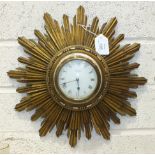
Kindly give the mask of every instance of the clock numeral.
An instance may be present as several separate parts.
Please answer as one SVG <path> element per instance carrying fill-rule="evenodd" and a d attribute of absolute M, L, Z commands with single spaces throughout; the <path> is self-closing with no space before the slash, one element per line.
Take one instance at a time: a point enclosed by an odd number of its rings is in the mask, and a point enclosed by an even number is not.
<path fill-rule="evenodd" d="M 95 81 L 95 79 L 93 78 L 91 78 L 91 81 Z"/>
<path fill-rule="evenodd" d="M 61 80 L 64 80 L 64 78 L 61 78 Z"/>
<path fill-rule="evenodd" d="M 63 83 L 63 87 L 65 90 L 66 86 L 66 83 Z"/>
<path fill-rule="evenodd" d="M 69 63 L 68 66 L 70 69 L 72 67 Z"/>
<path fill-rule="evenodd" d="M 92 89 L 92 86 L 90 84 L 88 88 L 91 89 Z"/>
<path fill-rule="evenodd" d="M 92 70 L 88 72 L 90 73 L 90 74 L 94 71 Z"/>
<path fill-rule="evenodd" d="M 85 62 L 84 67 L 88 67 L 88 64 L 86 63 Z"/>
<path fill-rule="evenodd" d="M 70 90 L 69 89 L 68 94 L 72 94 L 72 91 Z"/>

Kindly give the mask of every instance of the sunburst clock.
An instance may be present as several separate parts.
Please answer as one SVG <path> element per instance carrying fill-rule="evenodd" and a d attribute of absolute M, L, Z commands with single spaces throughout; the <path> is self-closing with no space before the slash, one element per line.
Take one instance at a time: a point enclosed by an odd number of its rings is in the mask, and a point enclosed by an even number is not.
<path fill-rule="evenodd" d="M 18 111 L 36 109 L 35 113 L 32 115 L 31 120 L 34 121 L 41 117 L 44 118 L 39 131 L 40 136 L 44 136 L 56 126 L 56 135 L 59 137 L 65 129 L 69 138 L 69 144 L 74 147 L 81 135 L 81 131 L 83 131 L 87 139 L 91 139 L 91 131 L 94 128 L 98 134 L 102 135 L 104 139 L 110 139 L 109 127 L 110 129 L 109 121 L 111 120 L 118 125 L 120 121 L 117 114 L 134 116 L 136 113 L 135 109 L 131 107 L 128 98 L 132 98 L 136 97 L 136 93 L 129 88 L 135 88 L 146 83 L 146 79 L 130 73 L 134 69 L 139 67 L 139 63 L 129 63 L 129 60 L 133 58 L 135 53 L 140 48 L 140 44 L 135 43 L 131 45 L 129 44 L 120 47 L 120 41 L 124 39 L 124 35 L 121 34 L 114 38 L 115 29 L 117 22 L 116 18 L 112 18 L 109 22 L 103 24 L 101 28 L 98 27 L 99 19 L 95 16 L 90 27 L 87 27 L 87 18 L 84 9 L 81 5 L 77 10 L 77 15 L 74 16 L 73 23 L 70 23 L 67 15 L 63 15 L 63 24 L 61 28 L 57 21 L 52 18 L 48 13 L 44 13 L 45 27 L 47 34 L 43 34 L 39 31 L 35 29 L 35 34 L 38 38 L 38 42 L 21 37 L 18 38 L 18 42 L 24 47 L 24 51 L 29 54 L 29 58 L 19 57 L 18 61 L 26 65 L 25 68 L 19 68 L 9 71 L 8 74 L 11 78 L 15 78 L 18 82 L 25 83 L 25 86 L 17 88 L 17 92 L 22 93 L 27 93 L 27 96 L 22 98 L 19 104 L 14 108 Z M 95 51 L 95 37 L 101 34 L 108 38 L 110 55 L 101 55 Z"/>

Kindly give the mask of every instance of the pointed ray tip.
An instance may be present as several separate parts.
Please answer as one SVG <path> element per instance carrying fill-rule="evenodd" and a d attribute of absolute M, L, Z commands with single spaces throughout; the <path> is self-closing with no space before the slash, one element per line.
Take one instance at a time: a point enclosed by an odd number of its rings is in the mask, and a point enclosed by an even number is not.
<path fill-rule="evenodd" d="M 17 93 L 20 89 L 20 88 L 19 86 L 16 90 Z"/>
<path fill-rule="evenodd" d="M 144 84 L 147 83 L 148 80 L 144 77 L 143 76 L 144 82 Z"/>
<path fill-rule="evenodd" d="M 105 139 L 110 140 L 110 135 L 107 135 L 107 138 Z"/>
<path fill-rule="evenodd" d="M 13 74 L 14 70 L 11 70 L 7 72 L 7 74 L 11 79 L 12 76 L 12 72 Z"/>
<path fill-rule="evenodd" d="M 112 18 L 115 22 L 116 21 L 117 24 L 117 20 L 116 16 Z"/>
<path fill-rule="evenodd" d="M 31 121 L 36 121 L 38 119 L 34 116 L 36 115 L 32 115 L 31 117 Z"/>
<path fill-rule="evenodd" d="M 63 18 L 66 18 L 67 17 L 68 19 L 68 15 L 64 14 L 63 13 Z"/>
<path fill-rule="evenodd" d="M 139 46 L 140 46 L 140 43 L 135 43 Z"/>
<path fill-rule="evenodd" d="M 84 9 L 85 8 L 81 5 L 77 8 L 79 9 L 80 8 Z"/>
<path fill-rule="evenodd" d="M 116 16 L 115 16 L 111 18 L 114 20 L 117 20 Z"/>
<path fill-rule="evenodd" d="M 11 70 L 7 72 L 7 75 L 10 76 L 10 74 Z"/>
<path fill-rule="evenodd" d="M 98 16 L 96 16 L 93 18 L 99 20 Z"/>
<path fill-rule="evenodd" d="M 135 110 L 132 116 L 136 116 L 137 114 L 137 112 Z"/>
<path fill-rule="evenodd" d="M 140 48 L 140 43 L 134 43 L 134 45 Z"/>
<path fill-rule="evenodd" d="M 123 39 L 125 36 L 124 34 L 120 34 Z"/>
<path fill-rule="evenodd" d="M 50 13 L 46 12 L 45 11 L 44 16 L 49 14 Z"/>
<path fill-rule="evenodd" d="M 34 29 L 34 33 L 38 33 L 40 31 L 38 29 Z"/>
<path fill-rule="evenodd" d="M 59 137 L 60 137 L 61 133 L 60 135 L 58 132 L 56 132 L 56 136 Z"/>
<path fill-rule="evenodd" d="M 49 16 L 51 15 L 47 12 L 45 12 L 43 17 L 44 19 L 48 16 Z"/>
<path fill-rule="evenodd" d="M 22 40 L 26 38 L 23 36 L 22 36 L 17 38 L 18 42 L 20 42 Z"/>
<path fill-rule="evenodd" d="M 22 58 L 23 57 L 18 57 L 17 59 L 19 62 Z"/>
<path fill-rule="evenodd" d="M 18 104 L 17 104 L 14 109 L 19 112 L 23 110 L 18 107 Z"/>
<path fill-rule="evenodd" d="M 136 110 L 134 108 L 130 107 L 131 109 L 130 113 L 131 112 L 129 115 L 132 116 L 136 116 L 137 114 Z"/>
<path fill-rule="evenodd" d="M 120 124 L 122 122 L 119 120 L 121 119 L 117 120 L 116 124 Z"/>
<path fill-rule="evenodd" d="M 41 130 L 41 127 L 39 131 L 39 136 L 42 137 L 46 136 L 45 135 Z"/>
<path fill-rule="evenodd" d="M 74 148 L 76 145 L 77 144 L 69 143 L 72 148 Z"/>
<path fill-rule="evenodd" d="M 22 39 L 22 35 L 21 37 L 18 37 L 17 40 L 18 40 Z"/>
<path fill-rule="evenodd" d="M 82 10 L 80 9 L 85 10 L 83 6 L 81 5 L 80 5 L 77 10 Z"/>
<path fill-rule="evenodd" d="M 137 52 L 140 48 L 140 43 L 135 43 L 135 44 L 137 47 Z"/>

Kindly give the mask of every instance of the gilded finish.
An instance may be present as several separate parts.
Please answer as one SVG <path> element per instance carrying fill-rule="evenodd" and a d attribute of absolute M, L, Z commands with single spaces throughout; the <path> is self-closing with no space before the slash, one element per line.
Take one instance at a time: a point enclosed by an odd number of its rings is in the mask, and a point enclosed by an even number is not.
<path fill-rule="evenodd" d="M 96 53 L 93 49 L 89 49 L 85 47 L 81 46 L 80 47 L 72 45 L 62 50 L 52 58 L 50 63 L 49 64 L 46 77 L 47 77 L 47 86 L 53 100 L 65 108 L 66 108 L 77 111 L 85 110 L 91 108 L 100 102 L 103 98 L 106 93 L 108 87 L 109 77 L 109 72 L 108 67 L 106 63 L 102 57 Z M 82 59 L 88 61 L 95 69 L 97 74 L 98 80 L 97 88 L 96 89 L 93 94 L 86 99 L 80 101 L 78 100 L 69 99 L 62 94 L 57 84 L 58 74 L 60 69 L 62 65 L 68 61 L 69 61 L 74 59 Z"/>
<path fill-rule="evenodd" d="M 38 38 L 38 42 L 22 37 L 18 37 L 18 42 L 24 47 L 24 51 L 29 54 L 29 58 L 19 57 L 18 61 L 26 65 L 24 67 L 9 71 L 8 74 L 11 78 L 15 78 L 18 82 L 25 83 L 25 86 L 17 88 L 17 92 L 22 93 L 27 93 L 27 96 L 23 97 L 20 102 L 16 105 L 15 109 L 18 111 L 36 109 L 35 113 L 32 115 L 31 120 L 34 121 L 41 117 L 43 118 L 39 132 L 40 136 L 44 136 L 56 126 L 56 135 L 59 137 L 65 129 L 69 138 L 69 143 L 73 148 L 76 144 L 81 135 L 81 131 L 85 132 L 86 139 L 91 139 L 91 132 L 94 127 L 96 131 L 99 135 L 102 135 L 106 139 L 110 139 L 109 127 L 110 128 L 109 122 L 111 119 L 114 123 L 119 124 L 120 120 L 116 114 L 135 116 L 136 112 L 134 108 L 132 108 L 127 98 L 133 98 L 137 97 L 136 92 L 129 89 L 132 88 L 136 88 L 140 85 L 145 84 L 147 80 L 143 77 L 139 77 L 136 75 L 131 73 L 132 70 L 138 68 L 140 64 L 129 62 L 140 48 L 140 44 L 137 43 L 120 46 L 120 42 L 125 38 L 123 34 L 114 37 L 115 31 L 115 27 L 117 23 L 116 16 L 105 23 L 99 28 L 99 21 L 98 16 L 94 18 L 90 27 L 87 27 L 87 17 L 84 9 L 81 5 L 77 10 L 77 14 L 74 16 L 72 24 L 69 22 L 69 18 L 67 15 L 63 15 L 63 24 L 62 26 L 46 12 L 44 15 L 46 34 L 42 34 L 39 30 L 35 30 L 35 34 Z M 57 84 L 57 79 L 58 71 L 65 62 L 76 58 L 85 60 L 94 65 L 98 78 L 98 83 L 96 89 L 92 95 L 88 98 L 79 102 L 73 99 L 69 99 L 62 94 Z M 100 34 L 105 35 L 109 41 L 110 54 L 106 56 L 98 55 L 95 51 L 95 45 L 94 43 L 95 37 Z"/>

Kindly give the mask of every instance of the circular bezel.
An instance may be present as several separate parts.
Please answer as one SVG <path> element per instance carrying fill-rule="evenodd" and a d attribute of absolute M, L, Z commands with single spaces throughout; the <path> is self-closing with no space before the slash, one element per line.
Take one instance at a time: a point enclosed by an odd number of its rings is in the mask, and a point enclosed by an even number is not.
<path fill-rule="evenodd" d="M 102 56 L 99 55 L 94 51 L 92 49 L 81 46 L 70 46 L 58 52 L 51 60 L 48 66 L 46 78 L 48 90 L 51 95 L 52 99 L 60 105 L 68 109 L 75 110 L 84 110 L 92 107 L 101 101 L 107 91 L 107 89 L 109 81 L 109 71 L 107 66 Z M 95 90 L 91 95 L 86 98 L 82 100 L 78 100 L 69 98 L 65 95 L 62 92 L 59 87 L 58 82 L 58 75 L 61 68 L 67 62 L 75 59 L 79 59 L 84 60 L 91 64 L 94 68 L 97 74 L 98 82 Z"/>

